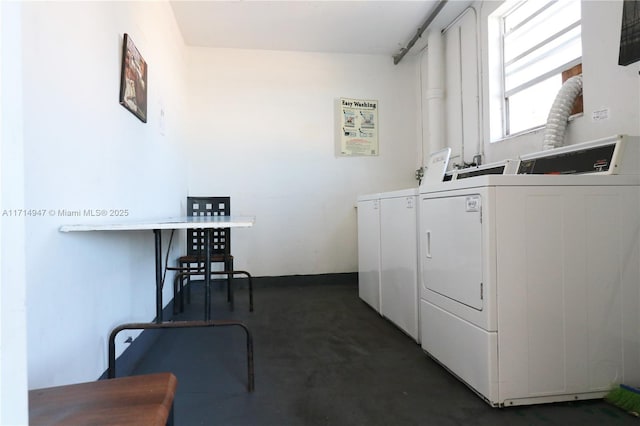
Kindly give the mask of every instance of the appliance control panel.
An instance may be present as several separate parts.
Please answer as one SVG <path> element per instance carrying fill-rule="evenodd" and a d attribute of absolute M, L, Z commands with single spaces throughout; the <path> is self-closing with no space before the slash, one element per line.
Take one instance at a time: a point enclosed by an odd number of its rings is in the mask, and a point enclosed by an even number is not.
<path fill-rule="evenodd" d="M 615 135 L 610 137 L 593 141 L 576 144 L 521 156 L 517 169 L 517 174 L 554 174 L 558 175 L 571 174 L 601 174 L 605 175 L 624 174 L 638 174 L 640 170 L 640 138 L 635 136 Z"/>
<path fill-rule="evenodd" d="M 526 160 L 521 160 L 518 169 L 518 174 L 577 174 L 601 172 L 609 172 L 612 162 L 616 144 L 610 144 L 608 145 L 572 151 Z"/>

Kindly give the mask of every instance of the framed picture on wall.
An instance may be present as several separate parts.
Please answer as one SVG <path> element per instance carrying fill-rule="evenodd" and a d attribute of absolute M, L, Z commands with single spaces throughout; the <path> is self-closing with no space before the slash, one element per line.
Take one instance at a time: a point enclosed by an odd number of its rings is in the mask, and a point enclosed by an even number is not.
<path fill-rule="evenodd" d="M 120 104 L 130 111 L 143 122 L 147 123 L 147 64 L 129 36 L 125 32 L 123 42 L 123 49 L 119 100 Z"/>
<path fill-rule="evenodd" d="M 340 98 L 340 130 L 340 143 L 338 155 L 343 156 L 378 156 L 378 101 L 346 98 Z"/>
<path fill-rule="evenodd" d="M 623 3 L 623 9 L 621 35 L 620 41 L 619 60 L 618 64 L 625 66 L 640 60 L 640 2 L 631 0 L 625 0 Z"/>

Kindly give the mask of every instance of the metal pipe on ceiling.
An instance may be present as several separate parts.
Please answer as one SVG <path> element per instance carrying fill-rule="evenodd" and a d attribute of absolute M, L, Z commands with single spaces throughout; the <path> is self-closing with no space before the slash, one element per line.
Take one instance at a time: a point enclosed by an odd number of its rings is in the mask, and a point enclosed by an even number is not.
<path fill-rule="evenodd" d="M 440 0 L 436 6 L 419 29 L 416 34 L 409 42 L 406 47 L 402 48 L 399 53 L 393 56 L 394 62 L 396 66 L 414 45 L 438 14 L 442 9 L 448 0 Z"/>

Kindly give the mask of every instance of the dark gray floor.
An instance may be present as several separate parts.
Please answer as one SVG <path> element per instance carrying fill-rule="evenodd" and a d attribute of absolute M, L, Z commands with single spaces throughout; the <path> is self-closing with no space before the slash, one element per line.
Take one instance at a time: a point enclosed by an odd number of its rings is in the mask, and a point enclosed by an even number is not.
<path fill-rule="evenodd" d="M 269 285 L 255 289 L 255 312 L 248 314 L 247 289 L 236 290 L 236 310 L 231 314 L 224 302 L 224 294 L 218 290 L 214 292 L 214 318 L 233 318 L 243 321 L 252 331 L 255 347 L 256 391 L 247 394 L 245 343 L 243 332 L 238 327 L 165 330 L 133 374 L 171 370 L 178 378 L 178 390 L 175 402 L 175 425 L 180 426 L 203 425 L 345 425 L 639 425 L 639 420 L 601 401 L 578 402 L 498 409 L 489 407 L 484 401 L 422 352 L 420 346 L 358 299 L 356 274 L 314 277 L 287 278 L 284 285 Z M 202 297 L 200 285 L 194 285 L 194 301 L 178 319 L 202 319 Z"/>

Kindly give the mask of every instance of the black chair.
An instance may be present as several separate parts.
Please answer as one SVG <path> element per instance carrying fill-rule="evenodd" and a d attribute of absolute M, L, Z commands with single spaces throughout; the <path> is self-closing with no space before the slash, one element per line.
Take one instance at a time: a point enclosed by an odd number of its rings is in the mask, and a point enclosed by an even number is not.
<path fill-rule="evenodd" d="M 187 234 L 187 254 L 177 259 L 178 266 L 166 268 L 177 272 L 174 281 L 174 313 L 177 313 L 179 302 L 179 310 L 184 311 L 184 291 L 186 282 L 187 303 L 190 303 L 190 297 L 191 277 L 195 275 L 204 275 L 205 271 L 205 231 L 201 229 L 188 229 Z M 253 311 L 252 276 L 246 271 L 234 270 L 233 259 L 230 246 L 231 240 L 231 229 L 227 228 L 211 229 L 211 263 L 223 263 L 223 271 L 211 271 L 211 276 L 227 275 L 227 298 L 232 311 L 234 307 L 232 280 L 237 275 L 247 276 L 249 283 L 249 297 L 250 311 Z M 187 197 L 187 216 L 230 216 L 230 197 Z"/>

